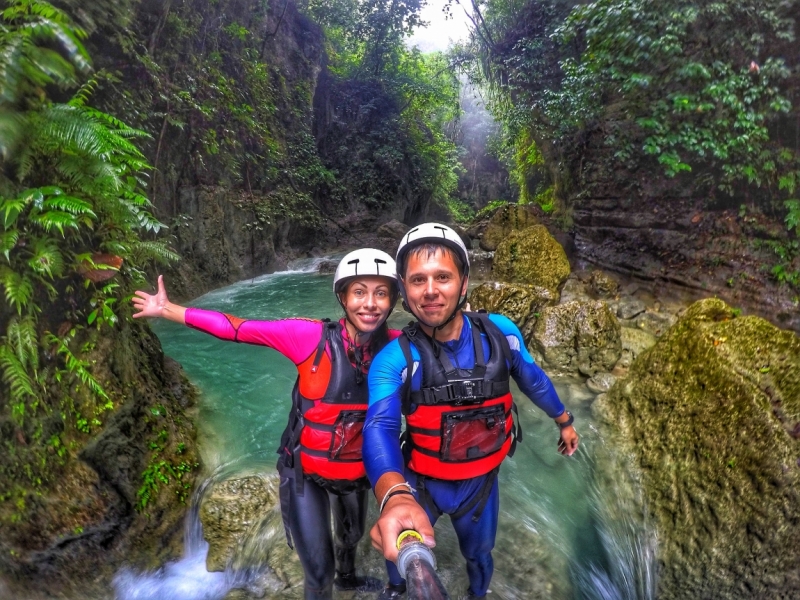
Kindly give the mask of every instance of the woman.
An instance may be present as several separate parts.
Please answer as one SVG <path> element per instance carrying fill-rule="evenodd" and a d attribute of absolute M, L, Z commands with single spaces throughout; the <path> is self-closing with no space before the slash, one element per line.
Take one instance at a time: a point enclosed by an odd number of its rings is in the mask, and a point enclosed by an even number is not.
<path fill-rule="evenodd" d="M 133 317 L 161 317 L 205 332 L 225 340 L 268 346 L 281 352 L 297 366 L 298 376 L 292 394 L 292 409 L 279 448 L 280 500 L 288 544 L 295 546 L 305 573 L 304 590 L 306 600 L 331 599 L 333 586 L 341 590 L 377 590 L 381 584 L 376 580 L 357 576 L 355 570 L 356 545 L 364 533 L 369 485 L 361 456 L 362 429 L 368 402 L 366 375 L 372 357 L 401 332 L 387 329 L 386 322 L 398 295 L 394 260 L 386 253 L 372 249 L 359 249 L 341 259 L 334 276 L 334 292 L 346 315 L 336 323 L 299 318 L 270 321 L 252 321 L 217 312 L 180 306 L 168 301 L 162 277 L 158 277 L 158 293 L 153 295 L 138 290 L 132 300 L 138 312 Z M 334 539 L 331 535 L 331 510 L 334 518 Z"/>

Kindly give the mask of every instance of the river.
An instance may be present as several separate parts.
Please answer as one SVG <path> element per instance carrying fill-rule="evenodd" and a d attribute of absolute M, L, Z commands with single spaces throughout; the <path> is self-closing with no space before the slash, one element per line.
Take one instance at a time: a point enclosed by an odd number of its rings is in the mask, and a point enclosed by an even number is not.
<path fill-rule="evenodd" d="M 501 470 L 501 516 L 490 599 L 510 599 L 578 597 L 583 598 L 644 600 L 654 597 L 654 538 L 642 529 L 636 516 L 614 496 L 597 491 L 595 455 L 604 444 L 593 424 L 590 406 L 594 397 L 581 381 L 554 381 L 560 396 L 573 414 L 582 443 L 577 455 L 567 458 L 556 453 L 558 433 L 552 422 L 514 387 L 525 437 L 512 459 L 506 460 Z M 290 409 L 290 392 L 296 376 L 295 365 L 274 350 L 231 343 L 160 319 L 152 324 L 167 354 L 181 363 L 192 382 L 200 388 L 199 443 L 205 467 L 211 472 L 223 469 L 226 475 L 273 469 L 276 449 Z M 331 291 L 332 277 L 316 274 L 317 260 L 299 262 L 291 270 L 240 282 L 197 298 L 190 305 L 254 319 L 275 319 L 298 316 L 338 318 L 342 312 Z M 223 574 L 208 574 L 204 568 L 205 550 L 195 518 L 187 523 L 187 557 L 154 573 L 121 572 L 115 585 L 120 600 L 154 600 L 168 597 L 177 600 L 218 600 L 242 580 Z M 442 579 L 455 597 L 466 592 L 465 566 L 446 516 L 437 525 L 437 555 Z M 385 579 L 381 560 L 365 539 L 361 548 L 361 570 Z M 400 328 L 409 321 L 409 315 L 398 309 L 390 318 L 390 326 Z M 298 590 L 291 590 L 274 598 L 296 598 Z"/>

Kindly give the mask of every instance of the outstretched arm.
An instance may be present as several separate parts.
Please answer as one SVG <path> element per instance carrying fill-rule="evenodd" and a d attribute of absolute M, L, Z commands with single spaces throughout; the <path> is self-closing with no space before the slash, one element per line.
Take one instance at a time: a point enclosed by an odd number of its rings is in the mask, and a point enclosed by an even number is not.
<path fill-rule="evenodd" d="M 435 546 L 433 529 L 426 513 L 410 493 L 410 487 L 405 483 L 403 459 L 399 441 L 401 426 L 401 407 L 400 396 L 403 385 L 403 372 L 406 362 L 398 343 L 394 340 L 376 356 L 370 368 L 369 377 L 370 403 L 364 428 L 364 453 L 365 465 L 379 505 L 383 504 L 381 515 L 370 533 L 373 547 L 382 552 L 386 559 L 395 561 L 398 553 L 395 543 L 402 530 L 412 529 L 421 534 L 425 543 L 430 546 Z"/>
<path fill-rule="evenodd" d="M 541 368 L 536 364 L 528 352 L 520 331 L 509 319 L 501 315 L 493 314 L 490 317 L 493 323 L 499 327 L 506 337 L 510 345 L 512 358 L 511 371 L 512 376 L 524 394 L 558 424 L 567 422 L 570 418 L 551 381 Z M 572 455 L 577 449 L 579 441 L 578 434 L 571 425 L 560 430 L 560 437 L 558 447 L 559 452 L 568 456 Z"/>
<path fill-rule="evenodd" d="M 185 324 L 185 319 L 186 307 L 175 304 L 169 301 L 163 281 L 163 276 L 159 274 L 158 278 L 156 295 L 152 295 L 140 290 L 136 291 L 132 301 L 135 309 L 141 311 L 133 314 L 133 318 L 148 317 L 161 317 L 180 324 Z"/>
<path fill-rule="evenodd" d="M 270 321 L 241 319 L 225 313 L 181 306 L 169 301 L 163 281 L 163 276 L 159 276 L 157 293 L 153 295 L 143 291 L 136 291 L 132 302 L 139 312 L 134 314 L 134 318 L 147 317 L 161 317 L 215 336 L 220 339 L 270 347 L 278 351 L 298 365 L 305 360 L 315 351 L 320 339 L 322 325 L 320 321 L 299 318 Z"/>

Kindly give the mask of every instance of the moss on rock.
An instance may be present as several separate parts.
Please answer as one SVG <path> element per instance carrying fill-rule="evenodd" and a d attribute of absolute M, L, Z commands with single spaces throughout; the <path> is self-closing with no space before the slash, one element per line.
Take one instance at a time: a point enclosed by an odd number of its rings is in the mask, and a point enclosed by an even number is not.
<path fill-rule="evenodd" d="M 199 514 L 203 529 L 203 537 L 210 544 L 206 562 L 208 572 L 223 571 L 246 536 L 276 505 L 278 496 L 278 478 L 253 475 L 225 480 L 214 485 L 206 494 L 201 502 Z"/>
<path fill-rule="evenodd" d="M 531 314 L 555 303 L 556 298 L 550 290 L 537 286 L 496 282 L 487 282 L 474 289 L 469 296 L 469 303 L 472 310 L 482 309 L 491 312 L 503 314 L 519 326 L 523 325 Z"/>
<path fill-rule="evenodd" d="M 495 253 L 493 271 L 496 278 L 502 281 L 531 284 L 549 289 L 553 294 L 557 293 L 558 288 L 570 274 L 570 265 L 564 250 L 543 225 L 536 225 L 520 231 L 513 231 L 499 244 Z"/>
<path fill-rule="evenodd" d="M 484 251 L 495 251 L 499 245 L 511 232 L 522 230 L 539 223 L 530 206 L 523 206 L 515 204 L 507 204 L 498 209 L 491 218 L 480 240 L 480 246 Z"/>
<path fill-rule="evenodd" d="M 543 360 L 550 369 L 561 374 L 581 374 L 590 376 L 602 371 L 610 371 L 621 356 L 620 326 L 615 316 L 603 301 L 572 301 L 562 304 L 542 309 L 540 316 L 531 330 L 526 340 L 537 360 Z"/>
<path fill-rule="evenodd" d="M 720 599 L 797 597 L 800 592 L 800 446 L 797 435 L 800 412 L 800 338 L 757 317 L 735 318 L 733 310 L 717 298 L 695 302 L 675 325 L 633 364 L 628 378 L 611 389 L 595 410 L 610 428 L 619 432 L 642 468 L 645 500 L 659 530 L 661 574 L 659 599 L 675 599 L 691 597 Z"/>

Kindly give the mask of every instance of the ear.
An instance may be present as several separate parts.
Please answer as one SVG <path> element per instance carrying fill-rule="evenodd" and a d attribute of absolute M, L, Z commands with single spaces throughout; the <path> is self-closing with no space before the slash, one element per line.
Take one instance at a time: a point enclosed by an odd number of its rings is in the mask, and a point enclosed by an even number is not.
<path fill-rule="evenodd" d="M 465 296 L 467 293 L 468 286 L 469 282 L 469 278 L 467 275 L 464 279 L 461 291 L 461 296 Z"/>

